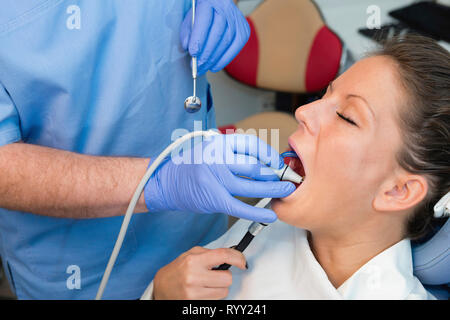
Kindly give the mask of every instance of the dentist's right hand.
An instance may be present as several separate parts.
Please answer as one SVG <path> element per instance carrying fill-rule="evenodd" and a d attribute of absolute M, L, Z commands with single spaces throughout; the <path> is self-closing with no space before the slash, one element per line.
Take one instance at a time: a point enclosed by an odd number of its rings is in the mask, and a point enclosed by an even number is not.
<path fill-rule="evenodd" d="M 285 197 L 295 191 L 295 186 L 291 182 L 279 181 L 275 174 L 267 174 L 267 166 L 279 170 L 283 165 L 283 159 L 274 149 L 254 135 L 232 134 L 230 135 L 217 135 L 197 144 L 185 154 L 181 153 L 179 157 L 173 157 L 165 160 L 151 177 L 144 189 L 145 204 L 150 212 L 169 210 L 185 211 L 199 213 L 225 213 L 236 217 L 259 222 L 268 223 L 274 222 L 277 218 L 275 213 L 271 210 L 263 208 L 256 208 L 233 197 L 238 196 L 257 198 L 280 198 Z M 260 160 L 255 162 L 250 157 Z"/>

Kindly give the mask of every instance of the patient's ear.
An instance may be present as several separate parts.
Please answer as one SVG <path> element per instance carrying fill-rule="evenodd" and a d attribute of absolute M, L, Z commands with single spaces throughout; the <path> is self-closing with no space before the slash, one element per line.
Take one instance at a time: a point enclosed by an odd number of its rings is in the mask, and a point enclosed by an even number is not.
<path fill-rule="evenodd" d="M 426 180 L 423 176 L 403 172 L 384 182 L 372 203 L 373 208 L 378 211 L 400 211 L 408 209 L 414 206 L 424 199 L 428 190 L 428 184 Z"/>

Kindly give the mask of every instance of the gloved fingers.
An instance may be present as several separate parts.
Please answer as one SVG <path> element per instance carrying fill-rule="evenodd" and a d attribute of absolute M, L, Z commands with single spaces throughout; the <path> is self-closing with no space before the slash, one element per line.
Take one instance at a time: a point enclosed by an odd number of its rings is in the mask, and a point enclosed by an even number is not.
<path fill-rule="evenodd" d="M 211 64 L 210 59 L 213 55 L 222 40 L 225 33 L 227 29 L 227 22 L 225 18 L 221 15 L 216 12 L 215 11 L 211 28 L 203 50 L 198 60 L 198 75 L 200 76 L 207 72 Z"/>
<path fill-rule="evenodd" d="M 184 51 L 188 51 L 189 42 L 191 34 L 192 26 L 192 9 L 190 9 L 188 13 L 186 15 L 183 21 L 181 26 L 180 37 L 181 44 Z"/>
<path fill-rule="evenodd" d="M 258 161 L 256 158 L 245 155 L 239 154 L 234 154 L 234 159 L 232 163 L 228 165 L 229 170 L 234 174 L 238 176 L 250 178 L 255 180 L 264 181 L 279 181 L 278 176 L 269 168 L 265 165 Z"/>
<path fill-rule="evenodd" d="M 236 35 L 233 40 L 233 41 L 226 51 L 222 54 L 220 59 L 215 63 L 211 69 L 212 72 L 217 72 L 221 70 L 227 66 L 238 54 L 246 44 L 250 36 L 250 28 L 246 20 L 244 18 L 245 25 L 242 24 L 242 27 L 237 28 Z"/>
<path fill-rule="evenodd" d="M 234 42 L 234 40 L 236 33 L 236 29 L 234 25 L 235 24 L 230 24 L 228 22 L 224 33 L 221 40 L 209 60 L 207 66 L 206 66 L 201 69 L 206 70 L 211 70 L 211 67 L 215 65 L 220 60 L 223 55 L 228 49 L 230 45 Z"/>
<path fill-rule="evenodd" d="M 286 181 L 258 181 L 234 176 L 234 177 L 226 181 L 226 187 L 229 192 L 234 196 L 250 197 L 257 198 L 281 198 L 289 196 L 296 189 L 294 184 L 290 182 Z"/>
<path fill-rule="evenodd" d="M 257 208 L 247 204 L 235 198 L 230 195 L 224 195 L 225 199 L 223 199 L 225 202 L 225 207 L 222 212 L 235 217 L 263 223 L 270 223 L 274 222 L 277 218 L 276 214 L 271 210 L 263 208 Z"/>
<path fill-rule="evenodd" d="M 206 40 L 213 22 L 214 10 L 208 2 L 199 2 L 196 7 L 195 22 L 190 36 L 189 43 L 189 52 L 192 57 L 196 57 L 200 55 L 204 49 Z"/>
<path fill-rule="evenodd" d="M 275 169 L 280 169 L 283 165 L 283 159 L 279 153 L 271 146 L 266 143 L 255 135 L 235 134 L 230 135 L 225 135 L 226 144 L 232 147 L 233 152 L 239 154 L 243 154 L 254 157 L 261 161 L 263 163 Z"/>

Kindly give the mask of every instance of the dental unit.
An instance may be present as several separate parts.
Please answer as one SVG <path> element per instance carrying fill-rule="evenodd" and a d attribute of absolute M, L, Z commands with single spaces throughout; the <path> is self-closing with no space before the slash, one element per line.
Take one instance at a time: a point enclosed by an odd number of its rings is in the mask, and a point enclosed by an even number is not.
<path fill-rule="evenodd" d="M 149 167 L 137 187 L 130 202 L 125 215 L 114 247 L 103 276 L 96 296 L 96 301 L 101 299 L 125 237 L 126 232 L 136 205 L 140 196 L 143 191 L 145 186 L 152 175 L 167 156 L 174 150 L 188 140 L 199 136 L 210 137 L 221 134 L 210 129 L 209 131 L 199 131 L 191 132 L 181 137 L 168 146 L 155 160 Z M 253 222 L 244 236 L 235 249 L 243 252 L 254 238 L 268 224 Z M 273 170 L 280 180 L 289 181 L 299 184 L 303 181 L 303 177 L 298 174 L 286 164 L 280 170 Z M 264 198 L 258 202 L 255 206 L 260 208 L 269 207 L 271 203 L 272 198 Z M 298 156 L 293 152 L 287 152 L 282 154 L 283 158 L 289 157 L 294 158 Z M 213 270 L 226 270 L 231 266 L 227 264 L 224 264 L 217 267 Z"/>

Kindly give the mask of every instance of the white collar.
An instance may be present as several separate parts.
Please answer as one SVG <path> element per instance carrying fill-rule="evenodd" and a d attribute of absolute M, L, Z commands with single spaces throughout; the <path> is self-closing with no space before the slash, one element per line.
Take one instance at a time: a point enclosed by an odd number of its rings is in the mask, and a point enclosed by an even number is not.
<path fill-rule="evenodd" d="M 435 298 L 425 290 L 420 282 L 413 274 L 413 266 L 410 239 L 404 239 L 384 250 L 369 261 L 360 268 L 336 290 L 330 281 L 326 273 L 317 260 L 311 250 L 307 236 L 307 231 L 295 228 L 297 236 L 296 238 L 297 246 L 300 251 L 297 251 L 298 261 L 311 270 L 315 270 L 315 277 L 323 280 L 315 282 L 315 286 L 322 282 L 322 289 L 330 294 L 329 298 L 333 298 L 354 299 L 412 299 Z M 299 275 L 295 275 L 294 279 L 299 277 Z"/>
<path fill-rule="evenodd" d="M 359 269 L 337 289 L 345 299 L 405 299 L 413 290 L 416 286 L 418 281 L 413 275 L 411 248 L 409 239 L 404 239 L 383 251 L 366 263 Z"/>
<path fill-rule="evenodd" d="M 269 226 L 258 235 L 244 253 L 250 266 L 249 270 L 244 271 L 233 267 L 233 284 L 230 290 L 229 299 L 406 299 L 410 298 L 425 299 L 430 297 L 417 278 L 413 277 L 410 241 L 406 239 L 401 241 L 377 255 L 364 265 L 337 289 L 333 286 L 325 272 L 313 255 L 307 239 L 306 231 L 278 221 Z M 219 239 L 206 246 L 210 248 L 228 247 L 237 243 L 246 232 L 250 223 L 240 220 L 225 234 Z"/>

